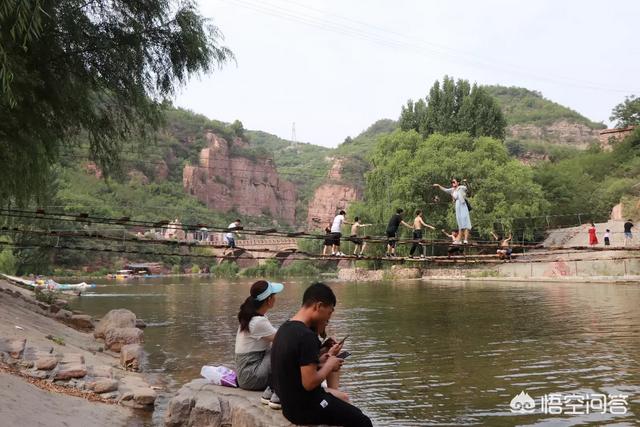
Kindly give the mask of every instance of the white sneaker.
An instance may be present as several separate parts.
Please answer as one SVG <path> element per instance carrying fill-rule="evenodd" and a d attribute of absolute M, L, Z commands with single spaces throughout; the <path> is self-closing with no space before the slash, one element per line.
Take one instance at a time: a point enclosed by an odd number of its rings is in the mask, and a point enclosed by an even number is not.
<path fill-rule="evenodd" d="M 268 405 L 271 399 L 274 394 L 273 390 L 268 386 L 264 391 L 260 399 L 262 404 Z"/>
<path fill-rule="evenodd" d="M 468 244 L 468 241 L 466 240 L 463 241 L 464 244 Z"/>
<path fill-rule="evenodd" d="M 272 409 L 279 410 L 281 409 L 281 405 L 280 400 L 275 392 L 274 392 L 271 397 L 270 401 L 268 402 L 268 406 Z"/>

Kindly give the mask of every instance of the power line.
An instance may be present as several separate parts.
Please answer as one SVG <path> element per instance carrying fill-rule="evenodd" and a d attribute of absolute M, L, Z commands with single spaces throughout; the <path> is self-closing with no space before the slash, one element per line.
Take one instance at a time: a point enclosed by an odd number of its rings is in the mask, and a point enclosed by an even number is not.
<path fill-rule="evenodd" d="M 532 73 L 529 69 L 506 63 L 502 63 L 494 58 L 481 57 L 472 53 L 433 43 L 414 39 L 406 35 L 386 29 L 357 21 L 332 13 L 327 13 L 347 22 L 337 22 L 296 11 L 280 6 L 263 2 L 258 3 L 248 0 L 223 0 L 243 7 L 264 14 L 318 28 L 322 30 L 349 36 L 393 48 L 405 48 L 413 51 L 452 58 L 464 62 L 495 70 L 504 71 L 508 69 L 519 74 L 556 84 L 568 85 L 580 88 L 612 92 L 631 93 L 637 91 L 618 88 L 605 87 L 597 83 L 582 81 L 566 77 L 544 75 L 536 73 Z M 368 31 L 349 24 L 349 22 L 354 22 L 358 25 L 373 28 L 375 32 Z M 297 4 L 309 10 L 319 10 Z M 325 10 L 320 12 L 327 14 Z M 405 40 L 397 40 L 398 37 Z"/>

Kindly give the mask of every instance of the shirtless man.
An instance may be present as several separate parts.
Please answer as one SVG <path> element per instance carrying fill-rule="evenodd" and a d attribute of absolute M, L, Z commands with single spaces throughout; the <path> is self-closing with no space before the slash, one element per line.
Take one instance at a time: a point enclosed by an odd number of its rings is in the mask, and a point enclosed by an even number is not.
<path fill-rule="evenodd" d="M 410 257 L 413 258 L 414 252 L 417 254 L 421 247 L 420 243 L 418 241 L 422 239 L 423 235 L 423 227 L 429 228 L 434 231 L 436 228 L 424 222 L 423 217 L 423 211 L 419 209 L 416 213 L 413 224 L 413 235 L 412 237 L 414 241 L 410 250 Z M 421 254 L 421 257 L 424 257 L 424 254 Z"/>
<path fill-rule="evenodd" d="M 451 234 L 447 233 L 443 228 L 441 232 L 451 239 L 454 246 L 450 246 L 448 249 L 448 257 L 449 257 L 456 254 L 462 254 L 462 248 L 459 244 L 459 232 L 456 230 L 452 230 Z"/>
<path fill-rule="evenodd" d="M 364 249 L 366 248 L 366 242 L 360 237 L 358 237 L 358 232 L 360 228 L 371 226 L 373 224 L 360 224 L 359 217 L 355 217 L 354 222 L 351 227 L 351 231 L 350 235 L 349 240 L 355 244 L 353 255 L 359 257 L 363 256 Z M 357 253 L 359 247 L 360 249 L 359 254 Z"/>
<path fill-rule="evenodd" d="M 512 239 L 512 235 L 509 233 L 509 237 L 501 240 L 499 247 L 496 252 L 498 255 L 499 259 L 504 260 L 511 260 L 512 249 L 510 246 L 510 242 Z M 490 232 L 495 240 L 500 240 L 498 236 L 494 232 Z"/>

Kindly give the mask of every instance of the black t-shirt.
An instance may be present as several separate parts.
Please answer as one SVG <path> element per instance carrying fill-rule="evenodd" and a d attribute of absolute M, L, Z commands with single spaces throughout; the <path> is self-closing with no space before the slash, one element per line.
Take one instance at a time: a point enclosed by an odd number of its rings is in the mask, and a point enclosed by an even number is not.
<path fill-rule="evenodd" d="M 316 334 L 302 322 L 289 320 L 280 326 L 275 336 L 271 351 L 271 362 L 273 387 L 281 402 L 285 416 L 290 411 L 294 411 L 298 408 L 311 405 L 320 396 L 324 394 L 323 390 L 319 385 L 316 389 L 309 391 L 305 390 L 302 384 L 300 367 L 318 363 L 320 343 Z"/>
<path fill-rule="evenodd" d="M 631 232 L 631 228 L 635 226 L 630 222 L 625 222 L 624 227 L 624 232 L 628 233 Z"/>
<path fill-rule="evenodd" d="M 387 232 L 392 233 L 396 233 L 402 221 L 402 215 L 400 214 L 394 214 L 391 218 L 388 224 L 387 228 Z"/>

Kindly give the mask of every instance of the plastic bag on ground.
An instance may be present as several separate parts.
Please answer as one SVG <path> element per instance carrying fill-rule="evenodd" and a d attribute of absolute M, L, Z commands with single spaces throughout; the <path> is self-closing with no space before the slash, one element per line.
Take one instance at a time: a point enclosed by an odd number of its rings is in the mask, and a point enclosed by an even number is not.
<path fill-rule="evenodd" d="M 214 366 L 204 365 L 201 370 L 201 376 L 208 380 L 210 382 L 216 385 L 220 385 L 230 387 L 237 387 L 237 377 L 235 371 L 223 366 Z"/>

